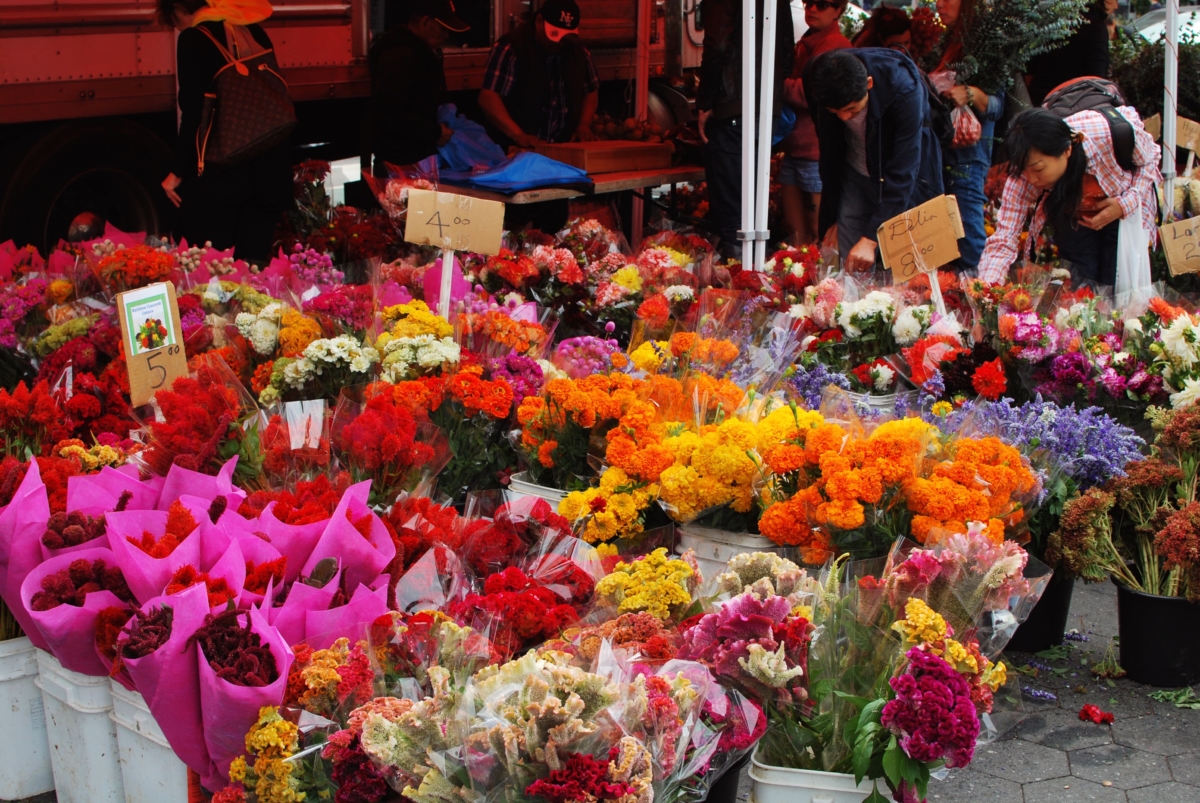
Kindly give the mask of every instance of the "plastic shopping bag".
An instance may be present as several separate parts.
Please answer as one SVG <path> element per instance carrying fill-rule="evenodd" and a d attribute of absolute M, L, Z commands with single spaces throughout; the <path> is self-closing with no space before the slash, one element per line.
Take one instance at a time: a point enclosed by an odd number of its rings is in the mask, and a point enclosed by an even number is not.
<path fill-rule="evenodd" d="M 964 148 L 972 146 L 980 141 L 982 134 L 982 125 L 972 110 L 965 106 L 956 106 L 951 111 L 951 121 L 954 127 L 954 134 L 950 148 Z M 957 77 L 955 71 L 940 71 L 929 74 L 930 82 L 939 94 L 946 92 L 957 84 Z"/>
<path fill-rule="evenodd" d="M 1119 220 L 1115 296 L 1149 287 L 1152 282 L 1149 252 L 1149 235 L 1142 223 L 1141 211 L 1137 215 L 1127 216 Z"/>
<path fill-rule="evenodd" d="M 442 166 L 454 171 L 470 171 L 477 167 L 491 167 L 505 160 L 506 152 L 489 137 L 483 126 L 458 113 L 455 104 L 443 104 L 438 111 L 438 121 L 452 129 L 455 133 L 445 145 L 439 146 L 438 151 Z"/>

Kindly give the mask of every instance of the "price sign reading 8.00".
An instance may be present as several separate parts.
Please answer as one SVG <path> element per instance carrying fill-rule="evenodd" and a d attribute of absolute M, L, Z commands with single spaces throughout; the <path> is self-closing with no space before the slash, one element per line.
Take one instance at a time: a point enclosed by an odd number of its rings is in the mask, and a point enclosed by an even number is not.
<path fill-rule="evenodd" d="M 456 251 L 471 251 L 484 254 L 497 254 L 500 248 L 504 213 L 504 204 L 498 202 L 478 199 L 456 194 L 421 190 L 410 190 L 408 202 L 408 220 L 405 233 L 405 240 L 412 243 L 429 245 Z"/>

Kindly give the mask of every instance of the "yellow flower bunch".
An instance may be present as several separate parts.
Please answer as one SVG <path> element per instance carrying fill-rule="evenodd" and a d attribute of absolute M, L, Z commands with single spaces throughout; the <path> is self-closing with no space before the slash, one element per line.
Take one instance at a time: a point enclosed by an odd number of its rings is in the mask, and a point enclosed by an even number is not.
<path fill-rule="evenodd" d="M 559 504 L 559 513 L 582 529 L 581 535 L 585 541 L 592 544 L 640 534 L 644 529 L 644 512 L 658 497 L 658 485 L 634 481 L 626 472 L 616 466 L 609 466 L 601 477 L 599 487 L 571 493 Z"/>
<path fill-rule="evenodd" d="M 612 277 L 611 281 L 625 289 L 635 293 L 641 291 L 643 287 L 643 280 L 640 272 L 636 266 L 632 265 L 627 265 L 614 273 Z"/>
<path fill-rule="evenodd" d="M 754 482 L 759 473 L 759 466 L 751 455 L 757 444 L 757 433 L 754 425 L 731 417 L 720 424 L 705 426 L 699 434 L 685 431 L 666 439 L 665 444 L 676 456 L 676 463 L 662 472 L 660 479 L 660 496 L 667 503 L 669 512 L 677 521 L 686 522 L 710 509 L 726 505 L 738 513 L 749 512 L 754 502 Z"/>
<path fill-rule="evenodd" d="M 56 455 L 63 458 L 73 457 L 79 460 L 86 474 L 94 472 L 106 466 L 116 466 L 124 464 L 127 456 L 125 452 L 112 446 L 97 444 L 87 448 L 80 439 L 71 439 L 59 443 L 55 448 Z"/>
<path fill-rule="evenodd" d="M 695 585 L 695 575 L 691 567 L 683 560 L 667 558 L 667 549 L 660 548 L 649 554 L 630 563 L 620 562 L 609 575 L 602 579 L 596 586 L 596 593 L 617 605 L 619 613 L 647 612 L 665 621 L 691 603 L 691 592 Z"/>
<path fill-rule="evenodd" d="M 298 780 L 291 775 L 294 765 L 285 761 L 299 750 L 299 731 L 296 726 L 281 717 L 276 706 L 261 707 L 258 719 L 247 734 L 245 740 L 246 751 L 255 759 L 250 767 L 243 756 L 236 758 L 230 766 L 229 775 L 231 781 L 243 784 L 250 803 L 299 803 L 305 799 L 305 793 L 298 790 Z"/>
<path fill-rule="evenodd" d="M 430 334 L 439 339 L 453 335 L 453 328 L 447 320 L 432 312 L 426 303 L 420 300 L 414 300 L 407 303 L 387 307 L 381 313 L 385 324 L 390 328 L 380 336 L 376 344 L 376 348 L 382 350 L 391 339 Z"/>
<path fill-rule="evenodd" d="M 306 689 L 300 696 L 298 701 L 305 709 L 316 712 L 331 711 L 337 706 L 337 689 L 341 677 L 336 669 L 347 662 L 349 651 L 348 638 L 338 638 L 330 648 L 313 652 L 309 664 L 299 673 Z"/>
<path fill-rule="evenodd" d="M 905 606 L 905 617 L 892 624 L 892 629 L 902 634 L 909 645 L 936 643 L 945 638 L 947 633 L 947 625 L 943 617 L 931 608 L 924 601 L 914 597 L 909 599 Z"/>

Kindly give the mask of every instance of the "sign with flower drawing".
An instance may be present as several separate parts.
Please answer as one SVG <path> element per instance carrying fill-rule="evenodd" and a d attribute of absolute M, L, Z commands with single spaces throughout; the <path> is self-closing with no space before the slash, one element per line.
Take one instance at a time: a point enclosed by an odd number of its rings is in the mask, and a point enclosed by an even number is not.
<path fill-rule="evenodd" d="M 169 283 L 159 283 L 118 294 L 117 301 L 123 343 L 128 365 L 132 403 L 135 407 L 149 402 L 157 390 L 171 386 L 175 379 L 188 373 L 187 358 L 184 350 L 178 305 L 173 285 Z"/>

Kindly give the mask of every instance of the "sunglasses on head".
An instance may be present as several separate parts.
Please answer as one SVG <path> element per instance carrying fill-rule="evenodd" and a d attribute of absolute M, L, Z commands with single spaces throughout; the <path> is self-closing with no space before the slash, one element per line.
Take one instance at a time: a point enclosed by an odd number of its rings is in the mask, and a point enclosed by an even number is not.
<path fill-rule="evenodd" d="M 805 8 L 814 8 L 819 11 L 823 11 L 839 7 L 839 4 L 835 2 L 830 2 L 830 0 L 804 0 L 803 4 Z"/>

